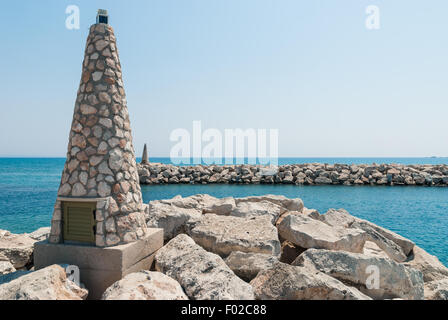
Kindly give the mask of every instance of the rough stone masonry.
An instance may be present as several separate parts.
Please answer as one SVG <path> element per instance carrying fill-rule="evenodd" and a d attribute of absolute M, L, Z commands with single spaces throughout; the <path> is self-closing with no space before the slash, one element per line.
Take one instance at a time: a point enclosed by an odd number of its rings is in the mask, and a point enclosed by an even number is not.
<path fill-rule="evenodd" d="M 62 224 L 61 199 L 97 199 L 96 222 L 96 246 L 105 247 L 132 242 L 144 237 L 147 231 L 145 222 L 143 204 L 132 140 L 130 123 L 122 77 L 122 72 L 113 28 L 106 24 L 100 23 L 91 26 L 86 46 L 81 79 L 74 110 L 66 160 L 58 193 L 58 199 L 55 204 L 49 241 L 53 243 L 60 243 L 62 239 Z"/>

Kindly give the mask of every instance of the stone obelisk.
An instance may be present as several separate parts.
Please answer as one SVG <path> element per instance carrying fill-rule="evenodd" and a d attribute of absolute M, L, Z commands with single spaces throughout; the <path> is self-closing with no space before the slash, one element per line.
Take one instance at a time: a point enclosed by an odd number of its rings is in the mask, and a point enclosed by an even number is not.
<path fill-rule="evenodd" d="M 143 150 L 141 164 L 149 164 L 148 153 L 147 148 L 147 144 L 144 144 L 144 148 Z"/>
<path fill-rule="evenodd" d="M 102 247 L 132 242 L 145 236 L 146 228 L 142 198 L 132 139 L 130 123 L 122 77 L 122 72 L 113 28 L 103 22 L 91 26 L 85 50 L 81 81 L 77 95 L 70 134 L 66 160 L 53 216 L 50 243 L 61 243 L 63 239 L 63 232 L 61 209 L 61 202 L 70 198 L 83 199 L 96 199 L 96 221 L 95 244 Z"/>
<path fill-rule="evenodd" d="M 81 280 L 89 290 L 89 299 L 99 299 L 106 288 L 129 273 L 150 268 L 156 251 L 163 245 L 163 229 L 146 228 L 143 203 L 132 140 L 129 117 L 123 84 L 121 67 L 113 29 L 108 24 L 108 18 L 106 10 L 99 10 L 96 24 L 91 26 L 85 50 L 81 81 L 77 95 L 69 138 L 67 155 L 52 219 L 50 236 L 48 240 L 36 243 L 34 249 L 34 265 L 36 270 L 53 264 L 67 264 L 78 267 Z"/>

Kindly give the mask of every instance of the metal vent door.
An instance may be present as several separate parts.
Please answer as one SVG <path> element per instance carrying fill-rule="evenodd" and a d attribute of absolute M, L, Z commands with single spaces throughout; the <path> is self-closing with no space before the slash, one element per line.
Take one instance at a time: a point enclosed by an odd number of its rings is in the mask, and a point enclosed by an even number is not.
<path fill-rule="evenodd" d="M 96 203 L 68 202 L 64 202 L 63 209 L 64 241 L 71 241 L 95 244 L 95 215 Z"/>

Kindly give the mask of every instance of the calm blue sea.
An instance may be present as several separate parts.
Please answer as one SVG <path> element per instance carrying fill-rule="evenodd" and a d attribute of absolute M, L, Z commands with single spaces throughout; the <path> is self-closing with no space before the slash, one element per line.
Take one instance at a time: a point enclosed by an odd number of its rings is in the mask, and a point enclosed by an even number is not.
<path fill-rule="evenodd" d="M 330 208 L 344 208 L 354 215 L 368 220 L 399 233 L 411 239 L 426 250 L 435 255 L 446 265 L 448 265 L 448 188 L 381 186 L 310 186 L 276 185 L 160 185 L 156 186 L 142 186 L 143 197 L 145 202 L 156 199 L 167 199 L 178 195 L 187 196 L 199 193 L 207 193 L 217 197 L 233 196 L 242 197 L 251 195 L 280 194 L 289 197 L 301 197 L 308 208 L 314 208 L 323 214 Z M 19 159 L 13 158 L 0 158 L 0 229 L 6 229 L 15 233 L 30 232 L 40 227 L 49 225 L 59 182 L 65 159 L 59 158 L 42 159 L 32 158 Z M 278 164 L 319 162 L 326 163 L 375 163 L 432 164 L 448 163 L 448 158 L 280 158 Z M 153 162 L 169 163 L 169 158 L 151 158 Z"/>

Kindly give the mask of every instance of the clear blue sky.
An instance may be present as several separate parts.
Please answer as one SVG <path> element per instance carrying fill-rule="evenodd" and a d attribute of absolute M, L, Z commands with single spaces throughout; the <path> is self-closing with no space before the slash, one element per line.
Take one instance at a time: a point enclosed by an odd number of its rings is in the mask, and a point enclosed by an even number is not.
<path fill-rule="evenodd" d="M 20 0 L 1 2 L 0 7 L 0 116 L 0 156 L 65 156 L 72 114 L 80 77 L 84 48 L 89 26 L 94 23 L 97 8 L 108 9 L 118 42 L 136 152 L 140 155 L 144 142 L 149 142 L 150 156 L 168 156 L 173 143 L 169 141 L 169 133 L 176 128 L 191 129 L 193 120 L 201 120 L 204 128 L 279 128 L 279 156 L 360 156 L 447 156 L 448 120 L 448 2 L 444 0 L 419 1 L 409 0 L 272 1 L 262 0 L 196 0 L 104 1 Z M 65 8 L 71 4 L 79 5 L 81 17 L 81 30 L 66 30 L 65 25 Z M 381 16 L 381 30 L 365 29 L 366 5 L 379 5 Z"/>

